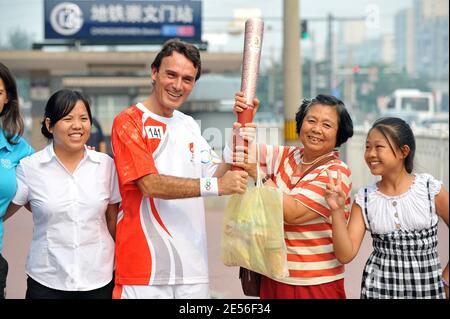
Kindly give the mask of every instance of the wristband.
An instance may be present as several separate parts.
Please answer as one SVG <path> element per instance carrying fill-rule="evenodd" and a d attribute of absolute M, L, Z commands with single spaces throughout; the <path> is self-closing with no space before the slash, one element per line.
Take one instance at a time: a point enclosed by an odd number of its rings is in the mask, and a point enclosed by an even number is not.
<path fill-rule="evenodd" d="M 447 280 L 443 278 L 442 279 L 442 283 L 443 283 L 445 287 L 449 287 L 449 285 L 448 280 Z"/>
<path fill-rule="evenodd" d="M 218 179 L 216 178 L 201 178 L 200 181 L 200 191 L 201 197 L 215 196 L 219 196 L 218 185 Z"/>
<path fill-rule="evenodd" d="M 229 163 L 231 164 L 233 163 L 232 156 L 232 152 L 228 144 L 226 144 L 223 150 L 222 155 L 225 162 L 225 163 Z"/>

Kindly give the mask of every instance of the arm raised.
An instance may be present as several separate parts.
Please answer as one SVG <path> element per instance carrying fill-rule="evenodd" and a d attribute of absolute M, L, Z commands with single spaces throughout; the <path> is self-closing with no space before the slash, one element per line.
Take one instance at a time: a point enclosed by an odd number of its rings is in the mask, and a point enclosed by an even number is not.
<path fill-rule="evenodd" d="M 351 210 L 350 220 L 348 225 L 345 216 L 345 205 L 346 195 L 342 189 L 342 173 L 338 171 L 336 184 L 335 184 L 330 172 L 327 170 L 329 181 L 326 186 L 325 198 L 331 210 L 333 247 L 336 256 L 339 261 L 344 264 L 349 263 L 357 255 L 365 233 L 365 225 L 362 213 L 361 208 L 358 204 L 354 203 Z"/>

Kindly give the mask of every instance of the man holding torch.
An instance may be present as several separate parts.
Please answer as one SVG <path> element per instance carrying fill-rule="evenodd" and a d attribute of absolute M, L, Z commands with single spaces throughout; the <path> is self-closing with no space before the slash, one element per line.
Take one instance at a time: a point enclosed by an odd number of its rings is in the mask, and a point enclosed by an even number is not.
<path fill-rule="evenodd" d="M 178 110 L 187 99 L 201 73 L 200 53 L 196 47 L 178 40 L 167 41 L 151 65 L 151 74 L 153 89 L 149 97 L 144 101 L 131 106 L 115 117 L 112 130 L 112 145 L 122 199 L 122 209 L 119 213 L 116 234 L 116 273 L 113 299 L 136 298 L 210 298 L 209 286 L 204 205 L 202 197 L 235 194 L 242 194 L 246 191 L 248 174 L 244 171 L 228 171 L 230 165 L 221 162 L 201 134 L 200 129 L 194 119 Z"/>

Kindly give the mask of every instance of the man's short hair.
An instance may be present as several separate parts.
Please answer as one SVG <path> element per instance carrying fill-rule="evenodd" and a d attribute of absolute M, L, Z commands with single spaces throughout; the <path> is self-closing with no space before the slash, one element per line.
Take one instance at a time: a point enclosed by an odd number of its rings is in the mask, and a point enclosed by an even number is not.
<path fill-rule="evenodd" d="M 195 77 L 196 82 L 200 77 L 201 73 L 201 62 L 200 53 L 197 47 L 189 43 L 182 41 L 178 39 L 171 39 L 164 43 L 162 48 L 157 55 L 150 67 L 159 71 L 160 66 L 164 57 L 171 56 L 174 51 L 175 51 L 183 55 L 192 62 L 194 66 L 197 70 L 196 79 Z"/>

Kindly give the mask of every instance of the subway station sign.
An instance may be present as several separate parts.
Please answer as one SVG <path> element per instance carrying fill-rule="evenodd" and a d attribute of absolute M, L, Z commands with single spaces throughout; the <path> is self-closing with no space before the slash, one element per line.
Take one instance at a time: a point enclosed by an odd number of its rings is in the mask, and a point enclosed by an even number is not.
<path fill-rule="evenodd" d="M 45 0 L 44 4 L 45 18 L 45 39 L 84 40 L 90 42 L 112 42 L 161 43 L 168 39 L 176 37 L 191 42 L 201 42 L 202 22 L 202 1 L 191 0 L 177 1 L 149 1 L 141 0 L 133 1 L 103 0 L 97 1 L 85 0 L 67 1 Z"/>

